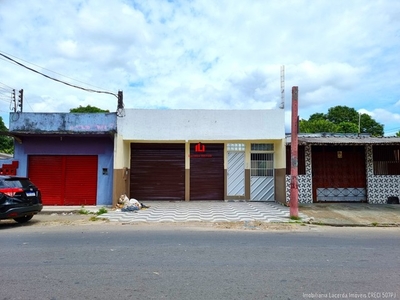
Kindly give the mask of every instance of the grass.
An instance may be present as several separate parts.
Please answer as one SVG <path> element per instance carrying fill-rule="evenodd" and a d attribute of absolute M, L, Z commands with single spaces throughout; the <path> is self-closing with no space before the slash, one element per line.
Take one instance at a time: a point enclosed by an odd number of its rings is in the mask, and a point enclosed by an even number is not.
<path fill-rule="evenodd" d="M 104 207 L 100 208 L 95 214 L 98 215 L 104 214 L 108 212 L 108 210 Z"/>
<path fill-rule="evenodd" d="M 94 214 L 98 216 L 102 214 L 104 214 L 108 212 L 108 211 L 105 207 L 101 207 L 97 212 L 90 212 L 90 211 L 86 209 L 82 206 L 82 208 L 77 212 L 80 214 L 88 215 L 90 214 Z"/>
<path fill-rule="evenodd" d="M 90 214 L 90 211 L 86 209 L 83 207 L 78 211 L 79 214 L 83 214 L 86 215 Z"/>

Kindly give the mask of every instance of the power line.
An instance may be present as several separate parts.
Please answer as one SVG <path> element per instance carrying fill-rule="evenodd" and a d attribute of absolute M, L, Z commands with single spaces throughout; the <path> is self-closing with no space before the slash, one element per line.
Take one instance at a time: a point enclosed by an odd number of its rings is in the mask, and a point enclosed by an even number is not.
<path fill-rule="evenodd" d="M 118 98 L 118 95 L 114 93 L 106 91 L 102 91 L 91 89 L 84 88 L 79 86 L 68 83 L 58 79 L 52 77 L 40 72 L 25 65 L 0 52 L 0 56 L 1 56 L 12 62 L 29 70 L 45 77 L 52 80 L 66 85 L 72 87 L 83 90 L 89 92 L 100 93 L 112 95 Z"/>
<path fill-rule="evenodd" d="M 34 66 L 47 71 L 58 75 L 74 81 L 99 89 L 101 89 L 101 88 L 85 82 L 75 79 L 54 71 L 38 65 L 27 61 L 25 60 L 10 54 L 3 51 L 3 55 L 4 54 L 15 59 L 19 59 L 18 60 Z M 8 61 L 5 59 L 0 57 L 1 60 Z"/>

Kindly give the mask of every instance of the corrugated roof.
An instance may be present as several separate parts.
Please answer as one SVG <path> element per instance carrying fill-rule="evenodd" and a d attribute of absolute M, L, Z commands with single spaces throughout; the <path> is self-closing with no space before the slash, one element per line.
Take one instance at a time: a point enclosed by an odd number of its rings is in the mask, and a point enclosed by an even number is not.
<path fill-rule="evenodd" d="M 319 145 L 328 144 L 355 144 L 359 145 L 372 144 L 388 144 L 386 145 L 393 144 L 400 144 L 400 137 L 373 137 L 361 135 L 360 136 L 356 135 L 331 135 L 327 136 L 321 135 L 299 135 L 298 140 L 299 145 L 314 144 L 314 145 L 319 144 Z M 291 143 L 291 137 L 287 135 L 286 139 L 286 143 L 289 144 Z"/>

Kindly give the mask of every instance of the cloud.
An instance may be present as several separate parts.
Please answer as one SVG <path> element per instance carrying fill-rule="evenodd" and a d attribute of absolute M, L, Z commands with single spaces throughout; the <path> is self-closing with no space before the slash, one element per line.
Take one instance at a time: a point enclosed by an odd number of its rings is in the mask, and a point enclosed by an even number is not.
<path fill-rule="evenodd" d="M 285 65 L 285 78 L 286 110 L 290 110 L 291 86 L 299 86 L 299 113 L 306 118 L 312 113 L 323 112 L 336 105 L 347 105 L 358 109 L 394 111 L 386 123 L 394 122 L 399 111 L 400 78 L 398 50 L 400 46 L 400 2 L 391 0 L 371 1 L 358 0 L 316 1 L 307 0 L 265 1 L 252 0 L 239 2 L 227 0 L 160 1 L 128 0 L 79 0 L 63 1 L 49 0 L 45 2 L 29 1 L 0 1 L 0 52 L 9 54 L 50 75 L 85 87 L 116 92 L 123 89 L 126 108 L 211 108 L 256 109 L 279 107 L 281 92 L 280 66 Z M 0 82 L 16 88 L 24 88 L 27 102 L 26 110 L 67 111 L 71 108 L 88 104 L 115 111 L 116 97 L 84 92 L 48 80 L 1 59 L 0 64 Z"/>

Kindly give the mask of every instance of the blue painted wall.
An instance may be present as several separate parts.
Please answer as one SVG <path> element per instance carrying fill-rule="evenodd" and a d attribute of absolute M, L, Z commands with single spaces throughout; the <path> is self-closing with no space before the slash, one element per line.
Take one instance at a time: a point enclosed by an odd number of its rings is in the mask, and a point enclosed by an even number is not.
<path fill-rule="evenodd" d="M 22 140 L 22 144 L 16 139 L 14 143 L 14 159 L 9 161 L 15 160 L 19 161 L 19 167 L 17 170 L 17 175 L 22 176 L 29 176 L 28 163 L 28 155 L 98 155 L 97 205 L 112 205 L 114 141 L 114 135 L 117 125 L 115 113 L 14 113 L 10 113 L 10 118 L 9 131 Z M 108 173 L 103 175 L 103 169 L 107 169 Z"/>

